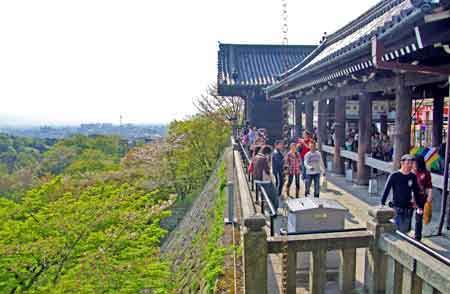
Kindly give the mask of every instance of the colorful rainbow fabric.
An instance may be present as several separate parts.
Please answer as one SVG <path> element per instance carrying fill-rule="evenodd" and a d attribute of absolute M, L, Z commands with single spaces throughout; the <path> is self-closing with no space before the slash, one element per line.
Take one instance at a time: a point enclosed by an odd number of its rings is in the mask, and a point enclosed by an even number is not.
<path fill-rule="evenodd" d="M 416 156 L 423 156 L 424 158 L 428 169 L 433 170 L 438 170 L 439 168 L 439 161 L 440 157 L 439 154 L 438 149 L 433 147 L 429 148 L 425 147 L 414 146 L 410 151 L 410 154 Z"/>

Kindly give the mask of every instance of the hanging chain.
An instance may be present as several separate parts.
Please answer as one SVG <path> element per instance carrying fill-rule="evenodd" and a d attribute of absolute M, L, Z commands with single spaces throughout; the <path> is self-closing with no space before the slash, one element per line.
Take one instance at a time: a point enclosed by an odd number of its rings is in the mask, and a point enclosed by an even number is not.
<path fill-rule="evenodd" d="M 283 63 L 283 68 L 285 72 L 289 69 L 288 48 L 288 14 L 288 0 L 281 0 L 282 12 L 282 25 L 281 29 L 282 35 L 282 44 L 286 47 L 284 51 L 281 56 Z M 287 294 L 288 264 L 288 243 L 287 226 L 286 228 L 285 234 L 282 240 L 282 251 L 281 255 L 282 259 L 282 286 L 281 293 Z M 289 146 L 290 133 L 289 118 L 289 96 L 282 97 L 283 124 L 283 138 L 285 146 Z M 284 168 L 284 172 L 285 184 L 288 177 L 288 169 L 287 162 L 285 162 Z M 284 210 L 287 211 L 287 208 Z"/>

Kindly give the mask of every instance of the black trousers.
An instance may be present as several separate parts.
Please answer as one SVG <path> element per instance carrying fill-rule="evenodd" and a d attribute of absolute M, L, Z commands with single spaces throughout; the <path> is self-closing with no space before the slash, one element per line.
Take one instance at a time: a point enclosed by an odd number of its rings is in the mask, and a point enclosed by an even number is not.
<path fill-rule="evenodd" d="M 422 209 L 422 214 L 418 214 L 416 210 L 415 217 L 415 239 L 419 241 L 420 241 L 422 237 L 423 223 L 423 211 Z"/>
<path fill-rule="evenodd" d="M 290 174 L 288 177 L 287 189 L 291 189 L 290 188 L 295 177 L 295 182 L 296 190 L 299 190 L 300 188 L 300 174 Z"/>
<path fill-rule="evenodd" d="M 280 194 L 281 196 L 284 183 L 284 176 L 282 171 L 276 171 L 278 172 L 274 172 L 275 180 L 275 185 L 277 189 L 278 193 L 279 196 Z"/>

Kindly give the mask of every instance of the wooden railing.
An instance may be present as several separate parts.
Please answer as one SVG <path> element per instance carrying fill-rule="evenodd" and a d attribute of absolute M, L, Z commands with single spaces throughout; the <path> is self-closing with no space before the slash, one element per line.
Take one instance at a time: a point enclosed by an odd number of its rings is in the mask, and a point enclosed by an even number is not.
<path fill-rule="evenodd" d="M 373 158 L 369 154 L 365 154 L 365 164 L 368 166 L 387 173 L 391 173 L 393 170 L 393 163 Z M 441 189 L 443 188 L 443 176 L 433 173 L 431 173 L 433 187 Z M 356 152 L 345 150 L 341 150 L 341 157 L 354 161 L 358 161 L 358 156 Z M 334 154 L 334 147 L 326 145 L 322 145 L 322 151 L 329 154 Z"/>
<path fill-rule="evenodd" d="M 394 216 L 394 212 L 391 208 L 383 207 L 374 208 L 369 211 L 370 219 L 365 230 L 281 236 L 267 236 L 267 221 L 263 214 L 257 212 L 249 185 L 241 153 L 237 147 L 234 152 L 235 160 L 235 169 L 238 189 L 237 193 L 240 197 L 242 225 L 244 293 L 249 294 L 264 294 L 269 293 L 268 284 L 268 260 L 269 254 L 287 253 L 286 276 L 287 293 L 296 293 L 297 252 L 311 252 L 311 258 L 309 270 L 309 289 L 312 294 L 325 294 L 326 278 L 326 257 L 328 251 L 337 250 L 340 256 L 339 279 L 339 285 L 342 293 L 353 293 L 355 286 L 358 248 L 366 248 L 363 285 L 368 294 L 383 293 L 450 293 L 450 266 L 435 258 L 396 234 L 395 227 L 391 220 Z"/>

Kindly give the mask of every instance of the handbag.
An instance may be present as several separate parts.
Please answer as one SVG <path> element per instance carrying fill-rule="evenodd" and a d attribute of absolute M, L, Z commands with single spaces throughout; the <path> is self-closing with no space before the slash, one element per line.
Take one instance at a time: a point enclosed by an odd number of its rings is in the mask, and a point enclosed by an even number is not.
<path fill-rule="evenodd" d="M 431 220 L 432 216 L 432 203 L 430 202 L 426 202 L 424 208 L 423 216 L 423 220 L 425 224 L 429 224 Z"/>

